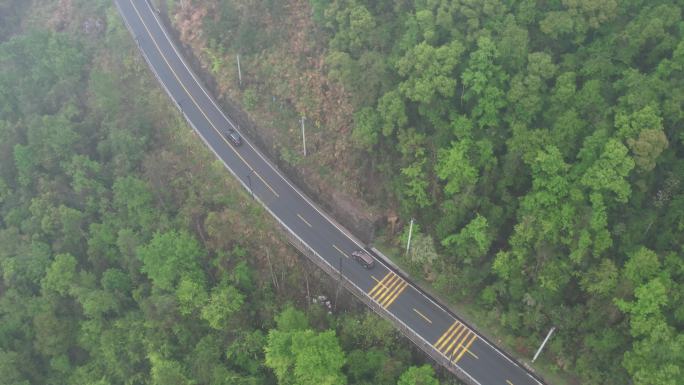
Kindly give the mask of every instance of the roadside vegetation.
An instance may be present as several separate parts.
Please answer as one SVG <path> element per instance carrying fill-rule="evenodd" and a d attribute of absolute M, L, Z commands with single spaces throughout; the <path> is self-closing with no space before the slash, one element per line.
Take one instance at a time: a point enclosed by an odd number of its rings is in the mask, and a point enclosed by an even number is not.
<path fill-rule="evenodd" d="M 571 382 L 602 384 L 676 385 L 684 376 L 684 133 L 684 46 L 681 2 L 669 0 L 546 1 L 459 0 L 407 1 L 328 0 L 171 2 L 170 17 L 218 83 L 220 93 L 241 102 L 281 150 L 283 164 L 295 163 L 324 197 L 327 185 L 363 199 L 389 219 L 383 238 L 394 247 L 405 242 L 408 218 L 417 218 L 413 252 L 398 261 L 453 303 L 468 307 L 478 320 L 492 328 L 518 356 L 529 359 L 551 326 L 557 330 L 539 364 L 547 374 L 556 373 Z M 293 155 L 299 148 L 298 117 L 305 114 L 314 124 L 309 159 Z M 238 87 L 235 55 L 242 57 L 243 85 Z"/>
<path fill-rule="evenodd" d="M 407 340 L 343 291 L 335 296 L 336 285 L 289 247 L 266 212 L 250 198 L 184 122 L 150 72 L 110 0 L 36 1 L 17 0 L 0 3 L 0 385 L 84 384 L 225 385 L 280 384 L 439 384 L 433 369 Z"/>

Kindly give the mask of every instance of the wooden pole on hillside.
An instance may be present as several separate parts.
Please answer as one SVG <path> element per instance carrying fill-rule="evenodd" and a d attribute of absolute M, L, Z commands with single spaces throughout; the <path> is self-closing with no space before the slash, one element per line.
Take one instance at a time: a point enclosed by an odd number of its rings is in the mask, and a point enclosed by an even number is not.
<path fill-rule="evenodd" d="M 303 142 L 303 154 L 305 158 L 307 155 L 306 145 L 305 130 L 305 118 L 306 117 L 302 116 L 301 121 L 302 138 Z"/>
<path fill-rule="evenodd" d="M 242 88 L 242 78 L 241 73 L 240 60 L 240 56 L 241 55 L 237 54 L 237 65 L 238 71 L 239 83 L 239 87 Z"/>
<path fill-rule="evenodd" d="M 532 359 L 532 364 L 537 359 L 543 348 L 551 336 L 554 331 L 555 331 L 555 327 L 552 327 L 548 333 L 546 337 Z"/>
<path fill-rule="evenodd" d="M 414 220 L 415 219 L 411 218 L 410 223 L 409 233 L 407 242 L 406 251 L 406 255 L 408 255 L 410 247 L 412 232 L 412 231 Z"/>

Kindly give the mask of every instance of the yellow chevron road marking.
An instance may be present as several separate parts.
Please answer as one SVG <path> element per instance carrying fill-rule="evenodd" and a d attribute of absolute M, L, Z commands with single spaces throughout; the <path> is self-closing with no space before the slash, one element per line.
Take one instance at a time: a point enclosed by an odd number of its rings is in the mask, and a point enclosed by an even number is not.
<path fill-rule="evenodd" d="M 398 297 L 406 288 L 408 285 L 407 281 L 402 281 L 401 285 L 400 283 L 400 288 L 396 290 L 392 296 L 387 299 L 383 305 L 387 309 Z"/>
<path fill-rule="evenodd" d="M 372 298 L 376 299 L 380 296 L 385 292 L 389 290 L 393 282 L 396 281 L 396 275 L 392 275 L 385 281 L 380 286 L 377 291 L 373 294 Z"/>
<path fill-rule="evenodd" d="M 450 334 L 455 327 L 461 323 L 459 321 L 455 321 L 442 335 L 436 342 L 434 346 L 435 346 L 436 349 L 439 349 L 441 344 L 442 344 L 447 335 Z"/>
<path fill-rule="evenodd" d="M 459 323 L 457 327 L 449 334 L 438 349 L 440 351 L 448 346 L 449 343 L 452 339 L 454 337 L 459 333 L 463 332 L 465 330 L 465 326 L 463 324 Z"/>
<path fill-rule="evenodd" d="M 477 337 L 478 336 L 473 333 L 472 337 L 469 342 L 465 345 L 457 357 L 455 358 L 454 363 L 458 363 L 459 361 L 465 353 L 470 347 Z"/>
<path fill-rule="evenodd" d="M 378 281 L 374 276 L 370 276 L 378 283 L 369 291 L 368 295 L 372 297 L 379 288 L 384 286 L 384 282 L 389 278 L 391 277 L 393 273 L 389 272 L 384 276 L 382 280 Z"/>
<path fill-rule="evenodd" d="M 376 285 L 367 293 L 370 297 L 383 307 L 386 308 L 390 306 L 408 286 L 408 282 L 404 280 L 398 275 L 390 271 L 384 276 L 382 280 L 379 280 L 375 277 L 371 275 L 371 278 L 377 282 Z"/>
<path fill-rule="evenodd" d="M 395 274 L 389 282 L 388 280 L 387 288 L 380 293 L 375 296 L 375 300 L 380 303 L 381 303 L 386 296 L 395 289 L 396 286 L 402 282 L 400 278 L 396 275 Z"/>
<path fill-rule="evenodd" d="M 433 346 L 454 363 L 457 363 L 463 356 L 467 352 L 476 359 L 480 359 L 476 355 L 469 350 L 473 343 L 477 338 L 477 336 L 474 332 L 456 319 L 453 324 L 443 333 Z"/>
<path fill-rule="evenodd" d="M 470 331 L 468 328 L 465 327 L 461 329 L 461 330 L 452 340 L 451 342 L 446 349 L 443 350 L 443 353 L 449 357 L 452 357 L 454 352 L 452 352 L 452 348 L 459 345 L 456 344 L 460 340 L 465 339 L 465 337 L 469 335 Z"/>

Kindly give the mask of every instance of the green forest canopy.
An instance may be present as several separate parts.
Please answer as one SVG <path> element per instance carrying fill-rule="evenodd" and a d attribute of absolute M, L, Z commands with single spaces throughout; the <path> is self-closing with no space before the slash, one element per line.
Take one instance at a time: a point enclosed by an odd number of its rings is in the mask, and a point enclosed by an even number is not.
<path fill-rule="evenodd" d="M 516 338 L 516 350 L 528 358 L 551 325 L 558 329 L 548 348 L 553 366 L 580 376 L 582 384 L 679 384 L 684 376 L 684 41 L 681 2 L 670 0 L 425 0 L 417 1 L 309 0 L 316 25 L 311 38 L 322 46 L 327 75 L 344 87 L 355 110 L 351 139 L 356 146 L 359 166 L 373 168 L 374 181 L 365 198 L 406 218 L 415 217 L 422 226 L 415 239 L 420 251 L 410 253 L 405 262 L 454 302 L 471 302 Z M 270 1 L 215 0 L 215 11 L 204 20 L 209 41 L 219 43 L 223 50 L 242 53 L 258 67 L 261 53 L 270 51 L 281 10 Z M 294 105 L 306 104 L 307 90 L 291 92 Z M 261 89 L 281 96 L 280 89 Z M 279 84 L 271 78 L 263 84 Z"/>
<path fill-rule="evenodd" d="M 355 107 L 353 139 L 360 157 L 369 158 L 385 178 L 367 199 L 395 206 L 403 216 L 415 216 L 423 226 L 415 238 L 423 253 L 412 253 L 408 263 L 453 301 L 472 301 L 517 339 L 516 350 L 527 357 L 552 324 L 558 331 L 547 348 L 553 365 L 591 384 L 677 385 L 684 375 L 684 149 L 682 123 L 684 46 L 681 4 L 674 1 L 467 0 L 414 2 L 311 0 L 312 13 L 325 46 L 328 75 L 345 86 Z M 79 16 L 66 32 L 19 31 L 27 1 L 0 4 L 0 225 L 0 378 L 9 384 L 82 383 L 282 383 L 319 380 L 317 373 L 301 347 L 324 348 L 326 361 L 337 368 L 328 380 L 362 384 L 433 383 L 422 367 L 405 370 L 413 361 L 387 325 L 366 317 L 328 321 L 324 314 L 297 328 L 279 325 L 282 313 L 268 279 L 261 279 L 238 241 L 219 238 L 222 229 L 239 227 L 239 194 L 213 184 L 222 171 L 191 172 L 167 128 L 180 124 L 169 116 L 168 101 L 144 91 L 157 87 L 146 73 L 110 1 L 77 1 L 76 10 L 107 20 L 102 36 L 82 36 Z M 207 23 L 209 35 L 229 47 L 232 32 L 247 55 L 268 48 L 254 19 L 244 20 L 219 11 Z M 170 249 L 183 270 L 160 267 L 160 252 Z M 203 213 L 209 238 L 201 243 L 193 233 Z M 221 0 L 221 10 L 241 10 L 239 0 Z M 256 2 L 262 11 L 281 10 L 270 1 Z"/>
<path fill-rule="evenodd" d="M 435 238 L 439 258 L 418 259 L 419 272 L 429 270 L 435 285 L 457 302 L 470 297 L 516 336 L 534 336 L 528 350 L 552 324 L 559 329 L 550 346 L 556 365 L 578 374 L 586 384 L 674 384 L 684 379 L 684 31 L 681 3 L 672 1 L 467 1 L 418 1 L 414 2 L 311 0 L 320 29 L 327 32 L 329 73 L 345 85 L 356 105 L 354 139 L 360 148 L 379 162 L 378 168 L 390 170 L 383 193 L 394 197 L 402 215 L 418 217 L 427 235 Z"/>
<path fill-rule="evenodd" d="M 310 280 L 312 293 L 326 292 L 323 282 L 300 265 L 265 215 L 189 130 L 149 72 L 110 0 L 74 0 L 65 12 L 63 1 L 0 2 L 0 237 L 0 385 L 84 384 L 223 385 L 319 384 L 324 383 L 374 385 L 437 383 L 432 367 L 420 366 L 425 360 L 388 323 L 365 311 L 363 306 L 346 305 L 344 314 L 331 314 L 325 304 L 309 302 L 305 294 Z M 102 28 L 89 31 L 83 28 L 84 20 Z"/>

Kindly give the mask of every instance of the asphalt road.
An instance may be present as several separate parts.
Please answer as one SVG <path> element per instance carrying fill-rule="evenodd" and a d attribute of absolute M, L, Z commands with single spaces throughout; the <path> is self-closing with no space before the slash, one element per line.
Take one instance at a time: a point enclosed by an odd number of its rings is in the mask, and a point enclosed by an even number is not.
<path fill-rule="evenodd" d="M 367 270 L 351 258 L 351 251 L 367 248 L 319 209 L 281 174 L 262 154 L 243 137 L 243 145 L 236 147 L 226 140 L 224 133 L 227 128 L 236 126 L 224 115 L 187 65 L 164 28 L 155 10 L 146 0 L 114 0 L 127 26 L 155 75 L 169 95 L 202 139 L 228 169 L 266 208 L 276 219 L 360 289 L 367 293 L 370 298 L 398 318 L 412 331 L 466 374 L 473 383 L 484 385 L 541 385 L 540 381 L 469 327 L 457 319 L 444 307 L 436 303 L 413 284 L 395 273 L 379 259 L 373 269 Z"/>

